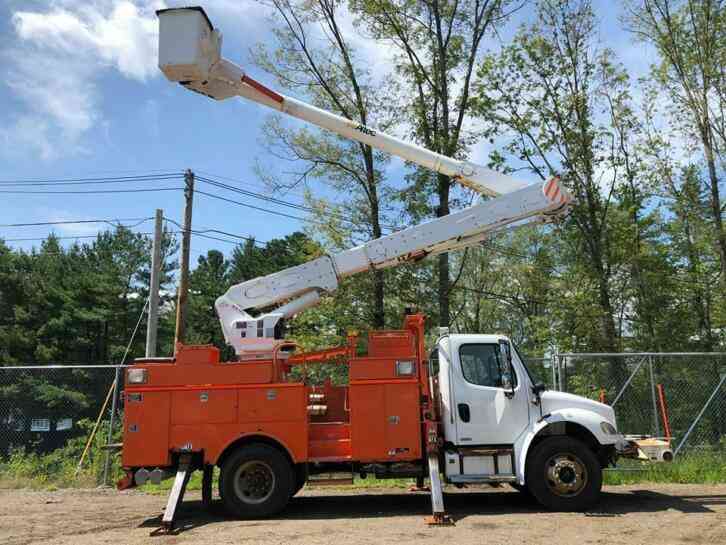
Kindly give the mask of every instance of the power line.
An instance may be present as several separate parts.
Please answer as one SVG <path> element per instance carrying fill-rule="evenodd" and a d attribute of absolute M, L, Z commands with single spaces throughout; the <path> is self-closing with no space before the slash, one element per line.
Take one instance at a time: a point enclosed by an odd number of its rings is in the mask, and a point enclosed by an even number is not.
<path fill-rule="evenodd" d="M 101 233 L 93 235 L 80 235 L 58 236 L 51 233 L 43 237 L 39 237 L 15 238 L 7 239 L 0 236 L 0 240 L 7 242 L 16 242 L 45 241 L 52 237 L 59 240 L 96 239 Z M 230 240 L 205 234 L 205 231 L 198 231 L 192 230 L 193 235 L 208 239 L 237 245 L 240 242 L 236 240 Z M 244 237 L 212 229 L 208 229 L 209 232 L 217 232 L 238 238 L 254 241 L 252 237 Z M 150 232 L 139 232 L 133 234 L 146 235 L 154 235 Z M 184 231 L 167 231 L 172 234 L 182 234 Z"/>
<path fill-rule="evenodd" d="M 210 177 L 214 179 L 219 179 L 240 184 L 253 186 L 263 190 L 268 191 L 269 189 L 268 187 L 258 184 L 254 184 L 247 181 L 242 180 L 223 175 L 217 174 L 202 170 L 193 169 L 195 172 L 195 174 L 201 174 L 204 176 Z M 282 191 L 284 195 L 288 194 L 299 197 L 304 197 L 304 193 L 297 191 L 293 191 L 292 188 L 286 188 Z"/>
<path fill-rule="evenodd" d="M 57 236 L 52 233 L 44 237 L 17 238 L 11 239 L 5 239 L 1 236 L 0 239 L 5 242 L 14 242 L 37 241 L 43 241 L 47 240 L 52 237 L 59 240 L 76 239 L 84 239 L 97 238 L 100 234 L 100 233 L 93 235 L 62 236 Z M 143 232 L 139 233 L 134 233 L 141 235 L 151 235 L 154 233 L 148 232 Z"/>
<path fill-rule="evenodd" d="M 79 224 L 98 223 L 106 223 L 115 226 L 120 226 L 128 228 L 132 228 L 152 219 L 150 216 L 146 218 L 123 218 L 109 219 L 81 220 L 69 220 L 42 222 L 26 223 L 4 224 L 0 224 L 1 228 L 16 227 L 48 226 L 57 225 Z M 120 223 L 125 221 L 137 221 L 140 222 L 133 225 L 120 225 Z"/>
<path fill-rule="evenodd" d="M 131 176 L 119 176 L 72 178 L 50 179 L 33 179 L 11 180 L 0 180 L 0 185 L 15 185 L 48 184 L 83 183 L 92 183 L 110 181 L 135 181 L 154 180 L 158 178 L 179 178 L 183 177 L 183 173 L 163 173 L 161 174 L 154 174 Z"/>
<path fill-rule="evenodd" d="M 110 184 L 136 182 L 160 181 L 175 180 L 182 179 L 178 176 L 168 176 L 166 177 L 159 177 L 147 178 L 136 180 L 115 180 L 93 181 L 65 182 L 36 182 L 19 184 L 21 183 L 6 183 L 0 182 L 0 187 L 8 187 L 49 186 L 53 187 L 60 186 L 81 186 L 105 184 Z"/>
<path fill-rule="evenodd" d="M 247 190 L 233 186 L 208 178 L 200 176 L 196 176 L 196 179 L 208 184 L 224 189 L 235 192 L 269 202 L 310 212 L 314 210 L 312 208 L 301 204 L 286 201 Z"/>
<path fill-rule="evenodd" d="M 253 237 L 239 235 L 216 229 L 210 228 L 203 228 L 199 229 L 192 229 L 190 233 L 201 236 L 205 236 L 204 233 L 212 232 L 239 239 L 248 241 L 257 242 L 263 244 L 263 245 L 267 243 L 267 241 L 261 241 Z M 181 224 L 170 218 L 164 217 L 165 220 L 175 225 L 181 229 L 184 227 Z M 207 238 L 215 238 L 208 236 L 207 234 Z"/>
<path fill-rule="evenodd" d="M 35 191 L 13 190 L 0 190 L 0 194 L 102 194 L 125 193 L 154 192 L 183 190 L 183 187 L 172 187 L 168 188 L 131 189 L 121 190 L 100 190 L 78 191 Z"/>
<path fill-rule="evenodd" d="M 325 223 L 317 220 L 296 216 L 282 212 L 268 209 L 245 203 L 196 189 L 194 194 L 200 194 L 205 196 L 241 206 L 257 210 L 263 212 L 283 217 L 285 217 L 299 221 L 312 223 L 318 225 L 325 226 Z"/>
<path fill-rule="evenodd" d="M 195 193 L 241 206 L 272 214 L 304 222 L 309 221 L 312 223 L 322 223 L 316 221 L 289 214 L 283 212 L 275 211 L 253 205 L 247 203 L 243 203 L 238 201 L 203 191 L 199 190 L 195 190 Z"/>
<path fill-rule="evenodd" d="M 0 188 L 14 187 L 43 186 L 88 185 L 171 180 L 183 178 L 183 173 L 163 172 L 165 173 L 127 176 L 86 177 L 74 178 L 0 180 Z M 227 184 L 219 180 L 217 175 L 209 174 L 215 178 L 197 175 L 196 179 L 213 186 L 277 205 L 291 208 L 309 213 L 316 213 L 315 208 L 302 204 L 292 202 Z M 7 194 L 86 194 L 125 193 L 176 190 L 184 188 L 163 188 L 143 189 L 139 188 L 126 190 L 91 190 L 87 191 L 59 190 L 35 190 L 1 189 L 0 193 Z M 236 204 L 260 211 L 279 215 L 300 221 L 313 221 L 307 219 L 235 201 Z M 329 214 L 334 217 L 354 225 L 358 223 L 355 219 L 330 209 Z M 396 226 L 382 224 L 383 228 L 395 230 Z M 238 183 L 244 183 L 230 178 L 225 178 Z M 330 205 L 324 205 L 329 209 Z"/>
<path fill-rule="evenodd" d="M 279 205 L 285 206 L 310 213 L 316 212 L 315 208 L 305 205 L 294 203 L 273 197 L 264 195 L 237 187 L 209 178 L 202 176 L 196 176 L 196 179 L 219 188 L 224 189 Z M 331 210 L 329 214 L 334 217 L 355 225 L 359 222 L 349 216 Z M 397 226 L 383 224 L 380 226 L 389 229 L 395 230 Z M 325 205 L 326 208 L 330 209 L 330 205 Z"/>

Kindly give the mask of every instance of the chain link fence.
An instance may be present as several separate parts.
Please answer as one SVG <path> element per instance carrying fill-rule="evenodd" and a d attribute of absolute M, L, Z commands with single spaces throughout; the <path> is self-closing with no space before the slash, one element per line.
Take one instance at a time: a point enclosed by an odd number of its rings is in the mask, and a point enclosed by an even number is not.
<path fill-rule="evenodd" d="M 540 382 L 546 385 L 547 388 L 551 390 L 557 389 L 555 383 L 553 370 L 554 366 L 553 358 L 547 357 L 537 357 L 523 356 L 524 361 L 529 371 L 531 376 L 535 383 Z"/>
<path fill-rule="evenodd" d="M 671 436 L 677 454 L 684 455 L 695 452 L 716 452 L 726 454 L 726 398 L 724 384 L 726 380 L 726 353 L 647 353 L 591 354 L 579 353 L 575 354 L 559 354 L 554 358 L 553 379 L 556 389 L 602 401 L 614 407 L 620 431 L 626 434 L 646 434 L 660 437 Z"/>
<path fill-rule="evenodd" d="M 0 366 L 0 479 L 23 476 L 29 482 L 40 480 L 49 482 L 82 480 L 87 484 L 109 484 L 109 470 L 114 462 L 108 451 L 102 448 L 118 433 L 121 424 L 111 410 L 116 406 L 115 391 L 110 391 L 120 366 L 66 365 L 48 365 L 44 366 Z M 85 463 L 79 466 L 88 438 L 95 427 L 96 435 L 86 454 Z"/>
<path fill-rule="evenodd" d="M 559 354 L 551 358 L 527 357 L 526 362 L 534 379 L 546 384 L 549 389 L 564 391 L 602 401 L 615 407 L 619 430 L 627 434 L 645 434 L 663 437 L 670 433 L 677 456 L 687 456 L 697 451 L 726 456 L 726 353 L 648 353 L 580 354 Z M 53 482 L 59 475 L 67 485 L 79 481 L 79 473 L 85 484 L 108 484 L 114 476 L 118 459 L 102 447 L 119 439 L 120 420 L 114 410 L 116 394 L 110 395 L 109 389 L 120 372 L 121 366 L 49 365 L 45 366 L 0 366 L 0 483 L 12 474 Z M 80 471 L 78 464 L 94 426 L 98 431 Z"/>

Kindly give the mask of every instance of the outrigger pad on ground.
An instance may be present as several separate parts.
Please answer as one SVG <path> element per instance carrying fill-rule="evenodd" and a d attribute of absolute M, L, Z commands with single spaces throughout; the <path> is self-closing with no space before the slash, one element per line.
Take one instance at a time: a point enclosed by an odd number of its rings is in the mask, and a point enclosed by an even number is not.
<path fill-rule="evenodd" d="M 454 526 L 455 524 L 452 518 L 448 515 L 444 513 L 437 513 L 429 517 L 426 517 L 425 521 L 427 525 L 432 526 Z"/>

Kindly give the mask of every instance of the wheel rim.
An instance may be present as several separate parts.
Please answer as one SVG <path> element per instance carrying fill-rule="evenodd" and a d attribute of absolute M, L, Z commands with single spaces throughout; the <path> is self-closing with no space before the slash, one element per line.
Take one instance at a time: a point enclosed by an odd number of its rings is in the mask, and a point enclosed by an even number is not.
<path fill-rule="evenodd" d="M 243 463 L 235 472 L 233 480 L 235 493 L 239 499 L 248 504 L 259 504 L 265 502 L 272 495 L 275 485 L 275 475 L 270 466 L 264 462 L 255 460 Z"/>
<path fill-rule="evenodd" d="M 564 497 L 570 497 L 577 496 L 585 487 L 588 481 L 588 474 L 585 464 L 576 456 L 570 453 L 561 453 L 550 457 L 545 465 L 545 481 L 550 491 L 559 496 Z"/>

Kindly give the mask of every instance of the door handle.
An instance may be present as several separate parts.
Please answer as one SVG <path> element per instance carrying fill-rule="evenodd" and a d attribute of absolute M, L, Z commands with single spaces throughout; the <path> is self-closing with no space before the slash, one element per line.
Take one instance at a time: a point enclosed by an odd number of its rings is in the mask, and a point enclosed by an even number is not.
<path fill-rule="evenodd" d="M 460 419 L 467 424 L 470 420 L 470 408 L 468 404 L 462 403 L 458 403 L 458 411 Z"/>

